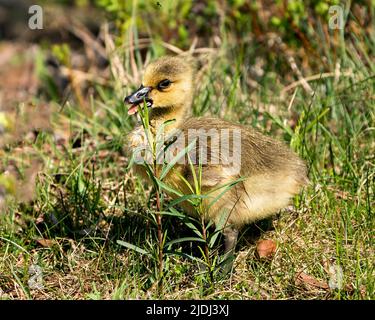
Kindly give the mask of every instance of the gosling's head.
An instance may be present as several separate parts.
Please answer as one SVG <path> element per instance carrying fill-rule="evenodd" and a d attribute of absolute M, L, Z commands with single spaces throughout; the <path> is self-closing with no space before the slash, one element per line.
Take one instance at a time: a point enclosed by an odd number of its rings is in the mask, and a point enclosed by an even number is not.
<path fill-rule="evenodd" d="M 170 110 L 173 112 L 191 107 L 193 95 L 193 85 L 194 67 L 190 59 L 179 57 L 173 57 L 167 56 L 158 59 L 149 64 L 145 70 L 140 88 L 130 95 L 125 98 L 124 102 L 130 105 L 128 112 L 131 115 L 137 113 L 139 105 L 145 102 L 149 108 L 155 109 L 155 111 Z"/>

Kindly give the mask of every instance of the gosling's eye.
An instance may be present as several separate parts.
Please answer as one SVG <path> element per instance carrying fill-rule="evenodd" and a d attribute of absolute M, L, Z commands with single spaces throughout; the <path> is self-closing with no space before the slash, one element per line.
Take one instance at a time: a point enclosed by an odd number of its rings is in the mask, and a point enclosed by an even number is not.
<path fill-rule="evenodd" d="M 167 88 L 171 85 L 171 81 L 167 79 L 160 81 L 157 87 L 159 89 L 157 90 L 162 90 Z"/>

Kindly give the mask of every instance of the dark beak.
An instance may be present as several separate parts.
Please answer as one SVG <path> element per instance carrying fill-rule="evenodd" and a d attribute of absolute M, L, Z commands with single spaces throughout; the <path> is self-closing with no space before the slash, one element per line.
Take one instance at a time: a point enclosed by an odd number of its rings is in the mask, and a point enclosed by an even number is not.
<path fill-rule="evenodd" d="M 144 100 L 148 101 L 151 99 L 148 99 L 148 94 L 151 90 L 151 87 L 144 87 L 142 84 L 139 89 L 130 95 L 126 97 L 125 96 L 124 102 L 128 104 L 134 105 L 138 105 L 144 101 Z"/>

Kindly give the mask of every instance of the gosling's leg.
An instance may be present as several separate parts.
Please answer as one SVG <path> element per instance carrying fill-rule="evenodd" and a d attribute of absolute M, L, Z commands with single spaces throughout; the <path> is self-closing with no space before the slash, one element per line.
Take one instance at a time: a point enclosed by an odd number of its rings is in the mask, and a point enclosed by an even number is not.
<path fill-rule="evenodd" d="M 224 232 L 225 250 L 225 254 L 227 254 L 232 253 L 233 255 L 236 246 L 239 232 L 238 229 L 237 229 L 233 227 L 228 227 L 226 228 L 225 228 L 223 234 Z"/>
<path fill-rule="evenodd" d="M 232 268 L 234 259 L 234 253 L 237 242 L 239 231 L 237 228 L 232 227 L 228 227 L 223 230 L 225 246 L 224 257 L 225 263 L 224 261 L 223 270 L 224 274 L 226 274 L 230 272 Z"/>

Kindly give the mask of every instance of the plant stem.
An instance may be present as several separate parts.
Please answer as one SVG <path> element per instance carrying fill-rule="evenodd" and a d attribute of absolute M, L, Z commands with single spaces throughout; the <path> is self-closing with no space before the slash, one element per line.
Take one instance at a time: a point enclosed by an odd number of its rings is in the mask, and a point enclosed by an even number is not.
<path fill-rule="evenodd" d="M 209 247 L 207 241 L 207 232 L 205 223 L 203 214 L 202 216 L 201 222 L 202 228 L 202 232 L 203 240 L 205 241 L 204 248 L 204 254 L 207 262 L 207 266 L 209 270 L 209 272 L 211 283 L 213 282 L 213 277 L 211 267 L 210 257 L 209 252 Z"/>
<path fill-rule="evenodd" d="M 160 194 L 158 188 L 156 190 L 156 200 L 157 212 L 156 214 L 157 228 L 158 245 L 159 249 L 158 256 L 159 274 L 159 278 L 158 287 L 159 295 L 162 291 L 163 287 L 162 278 L 163 280 L 163 243 L 162 222 L 162 218 L 160 213 L 161 209 L 160 198 Z"/>

